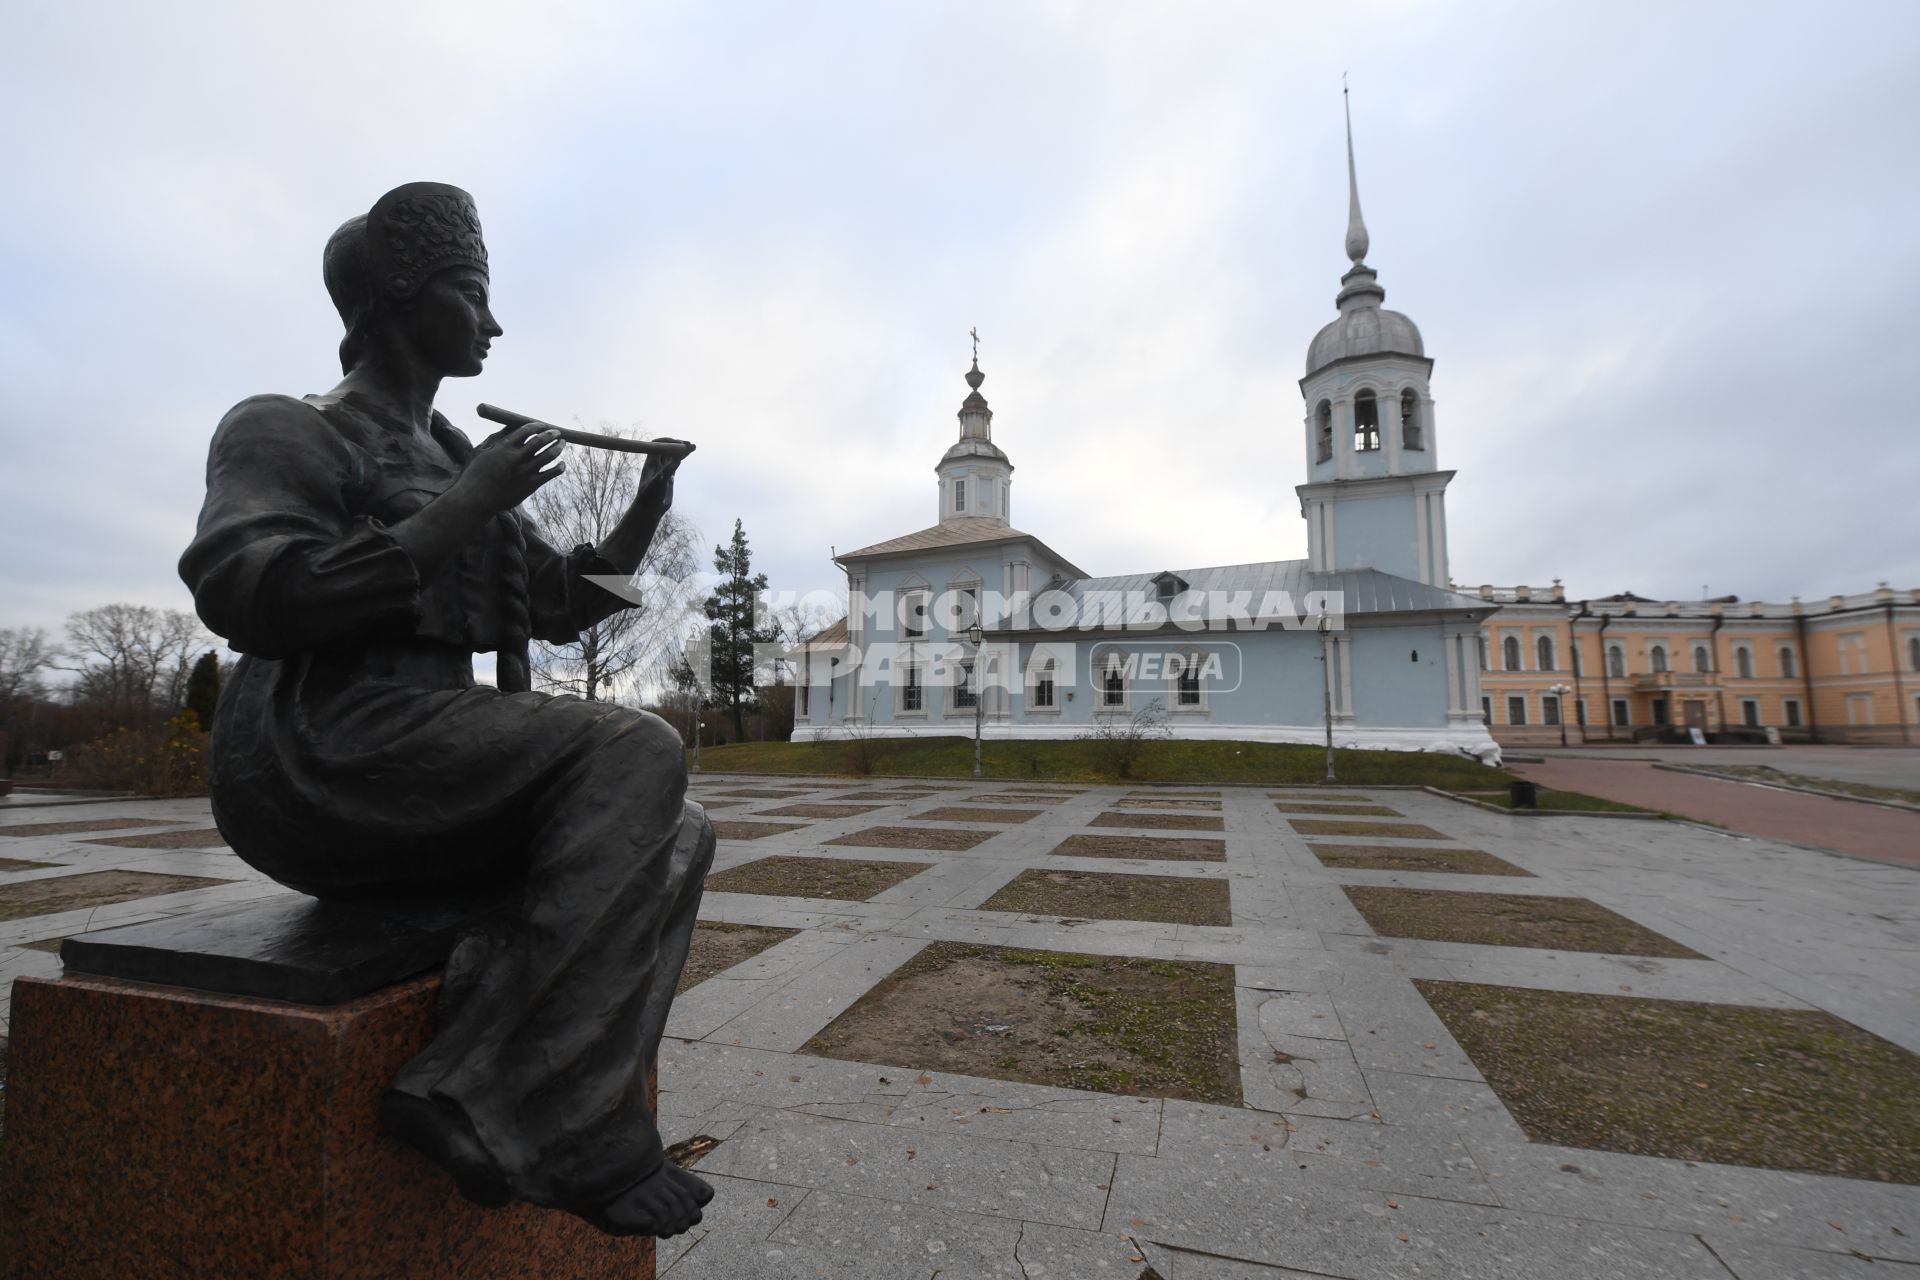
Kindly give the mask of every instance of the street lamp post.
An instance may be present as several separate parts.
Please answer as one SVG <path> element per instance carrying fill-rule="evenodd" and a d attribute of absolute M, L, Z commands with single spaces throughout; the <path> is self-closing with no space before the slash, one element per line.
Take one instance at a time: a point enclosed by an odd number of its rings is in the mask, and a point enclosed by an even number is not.
<path fill-rule="evenodd" d="M 1558 714 L 1561 744 L 1564 750 L 1568 745 L 1566 696 L 1572 689 L 1564 683 L 1559 683 L 1552 686 L 1549 691 L 1555 695 Z"/>
<path fill-rule="evenodd" d="M 976 781 L 982 777 L 982 732 L 983 712 L 981 656 L 981 648 L 984 638 L 982 625 L 977 620 L 968 627 L 967 638 L 973 648 L 974 658 L 970 675 L 974 702 L 974 727 L 972 776 Z"/>
<path fill-rule="evenodd" d="M 1330 653 L 1330 619 L 1324 604 L 1319 619 L 1318 629 L 1320 633 L 1322 649 L 1326 768 L 1325 781 L 1336 782 L 1334 763 L 1332 696 Z"/>

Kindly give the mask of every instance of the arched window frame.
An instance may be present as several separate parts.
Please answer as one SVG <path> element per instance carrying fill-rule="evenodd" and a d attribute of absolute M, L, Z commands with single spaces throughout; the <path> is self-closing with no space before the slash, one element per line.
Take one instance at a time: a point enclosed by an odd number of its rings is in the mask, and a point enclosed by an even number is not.
<path fill-rule="evenodd" d="M 1693 671 L 1702 675 L 1711 672 L 1711 662 L 1707 647 L 1703 644 L 1695 644 L 1692 649 L 1693 659 Z"/>
<path fill-rule="evenodd" d="M 1124 660 L 1119 653 L 1109 650 L 1099 667 L 1099 680 L 1097 690 L 1096 712 L 1111 714 L 1130 710 L 1131 692 L 1130 683 L 1125 679 Z"/>
<path fill-rule="evenodd" d="M 1755 668 L 1752 650 L 1750 645 L 1742 643 L 1736 645 L 1734 651 L 1736 674 L 1739 679 L 1753 679 L 1755 674 Z"/>
<path fill-rule="evenodd" d="M 1175 714 L 1202 715 L 1208 711 L 1208 696 L 1203 671 L 1205 655 L 1198 651 L 1186 651 L 1179 655 L 1183 663 L 1181 670 L 1168 678 L 1168 705 Z"/>
<path fill-rule="evenodd" d="M 1404 450 L 1425 451 L 1424 429 L 1421 419 L 1422 406 L 1419 394 L 1414 387 L 1408 386 L 1400 392 L 1401 424 L 1401 444 Z"/>
<path fill-rule="evenodd" d="M 1557 671 L 1554 639 L 1551 635 L 1543 634 L 1536 637 L 1535 644 L 1537 669 L 1543 671 Z"/>
<path fill-rule="evenodd" d="M 1318 405 L 1315 415 L 1316 420 L 1315 435 L 1315 463 L 1323 463 L 1331 460 L 1333 453 L 1333 415 L 1330 401 L 1323 399 Z"/>
<path fill-rule="evenodd" d="M 1029 713 L 1056 715 L 1060 713 L 1060 700 L 1058 684 L 1059 663 L 1047 650 L 1036 650 L 1028 662 L 1026 708 Z"/>
<path fill-rule="evenodd" d="M 1911 671 L 1920 672 L 1920 635 L 1913 635 L 1908 637 L 1907 648 L 1909 667 Z"/>
<path fill-rule="evenodd" d="M 1670 668 L 1667 649 L 1664 644 L 1656 643 L 1648 647 L 1649 669 L 1654 674 L 1664 674 L 1669 672 Z"/>
<path fill-rule="evenodd" d="M 1783 645 L 1777 649 L 1777 658 L 1780 675 L 1786 678 L 1792 678 L 1797 676 L 1797 660 L 1794 649 L 1790 646 Z"/>
<path fill-rule="evenodd" d="M 1375 452 L 1381 448 L 1379 402 L 1377 394 L 1372 388 L 1364 388 L 1356 393 L 1354 400 L 1354 451 L 1358 453 Z"/>
<path fill-rule="evenodd" d="M 1626 672 L 1624 650 L 1622 646 L 1616 644 L 1607 646 L 1607 670 L 1610 678 L 1625 678 Z"/>
<path fill-rule="evenodd" d="M 1523 671 L 1523 650 L 1519 637 L 1511 634 L 1502 639 L 1503 670 L 1510 672 Z"/>

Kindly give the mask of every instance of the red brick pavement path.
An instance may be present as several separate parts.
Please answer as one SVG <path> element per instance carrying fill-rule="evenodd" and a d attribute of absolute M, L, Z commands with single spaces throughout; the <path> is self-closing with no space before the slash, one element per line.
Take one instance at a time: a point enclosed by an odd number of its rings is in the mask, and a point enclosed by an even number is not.
<path fill-rule="evenodd" d="M 1541 763 L 1512 764 L 1512 771 L 1545 787 L 1574 791 L 1714 823 L 1734 831 L 1912 867 L 1920 868 L 1920 815 L 1882 806 L 1829 798 L 1654 768 L 1650 762 L 1553 758 Z"/>

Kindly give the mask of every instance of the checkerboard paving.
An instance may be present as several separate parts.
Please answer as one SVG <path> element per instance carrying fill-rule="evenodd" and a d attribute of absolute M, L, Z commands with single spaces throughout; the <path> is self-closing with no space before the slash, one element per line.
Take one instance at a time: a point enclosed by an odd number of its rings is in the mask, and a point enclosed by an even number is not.
<path fill-rule="evenodd" d="M 1385 807 L 1447 845 L 1482 851 L 1529 874 L 1500 880 L 1498 892 L 1586 898 L 1699 954 L 1691 960 L 1380 937 L 1365 924 L 1343 885 L 1488 892 L 1487 875 L 1328 866 L 1263 788 L 1218 787 L 1225 861 L 1078 857 L 1052 852 L 1074 835 L 1198 838 L 1203 832 L 1109 825 L 1152 788 L 1018 783 L 1016 794 L 1058 797 L 1022 821 L 922 822 L 927 810 L 1021 805 L 1007 782 L 924 790 L 912 781 L 695 776 L 693 796 L 728 794 L 727 819 L 751 821 L 795 802 L 877 806 L 746 841 L 721 840 L 718 870 L 775 855 L 925 863 L 925 869 L 862 902 L 709 892 L 702 919 L 796 932 L 684 993 L 673 1008 L 661 1066 L 662 1124 L 669 1142 L 705 1133 L 721 1142 L 698 1166 L 719 1191 L 701 1226 L 661 1247 L 662 1274 L 677 1279 L 824 1276 L 894 1279 L 1138 1277 L 1149 1265 L 1167 1280 L 1305 1276 L 1897 1280 L 1920 1261 L 1920 1187 L 1557 1147 L 1531 1142 L 1413 984 L 1418 979 L 1829 1012 L 1912 1052 L 1920 1045 L 1920 874 L 1680 824 L 1596 818 L 1516 818 L 1393 787 L 1338 790 L 1341 801 Z M 932 941 L 1217 962 L 1234 966 L 1243 1107 L 1104 1094 L 801 1055 L 798 1048 Z M 120 867 L 232 879 L 234 884 L 63 915 L 0 922 L 0 976 L 58 971 L 57 957 L 23 943 L 278 890 L 222 850 L 134 850 L 48 835 L 7 841 L 7 854 L 56 866 L 0 872 L 0 882 Z M 1233 920 L 1217 927 L 984 911 L 993 895 L 1030 869 L 1224 881 Z M 834 843 L 875 830 L 972 832 L 969 849 Z M 145 817 L 206 824 L 204 800 L 90 806 L 89 817 Z M 1314 846 L 1381 845 L 1378 835 L 1312 835 Z M 0 827 L 34 817 L 0 810 Z"/>

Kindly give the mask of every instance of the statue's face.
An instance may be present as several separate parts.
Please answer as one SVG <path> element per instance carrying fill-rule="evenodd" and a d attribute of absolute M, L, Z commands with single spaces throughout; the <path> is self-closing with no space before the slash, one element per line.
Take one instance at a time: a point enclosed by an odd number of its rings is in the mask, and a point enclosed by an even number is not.
<path fill-rule="evenodd" d="M 407 310 L 409 346 L 422 361 L 443 377 L 473 376 L 480 373 L 492 339 L 504 332 L 490 311 L 488 277 L 476 268 L 462 266 L 438 272 L 416 294 Z"/>

